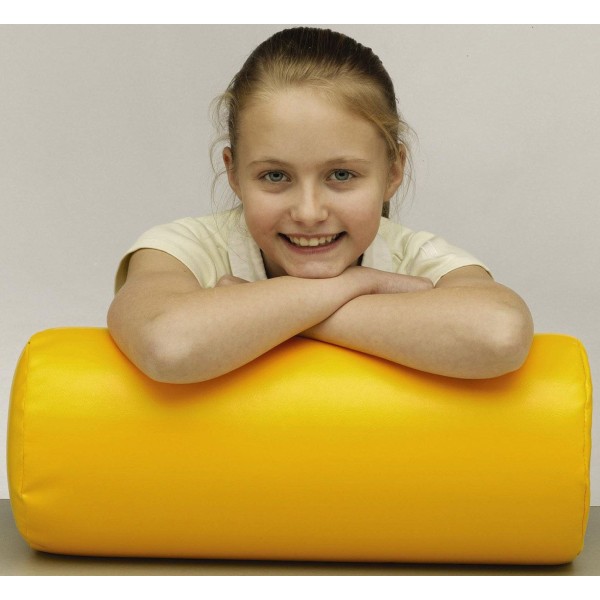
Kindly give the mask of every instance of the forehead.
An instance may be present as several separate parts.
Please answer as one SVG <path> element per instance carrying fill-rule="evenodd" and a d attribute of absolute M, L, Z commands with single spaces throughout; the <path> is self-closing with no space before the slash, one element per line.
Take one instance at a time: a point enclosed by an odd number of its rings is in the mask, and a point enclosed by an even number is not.
<path fill-rule="evenodd" d="M 238 150 L 244 162 L 255 160 L 257 155 L 271 155 L 280 157 L 284 160 L 325 160 L 333 155 L 354 155 L 376 159 L 385 154 L 385 143 L 375 126 L 365 118 L 329 99 L 322 93 L 309 87 L 303 87 L 274 92 L 256 98 L 243 109 L 240 115 L 238 138 Z"/>

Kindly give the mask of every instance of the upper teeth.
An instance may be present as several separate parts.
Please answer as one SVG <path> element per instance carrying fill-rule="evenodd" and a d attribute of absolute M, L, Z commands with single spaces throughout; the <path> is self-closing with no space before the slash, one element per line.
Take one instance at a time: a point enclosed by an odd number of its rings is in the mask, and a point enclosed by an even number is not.
<path fill-rule="evenodd" d="M 303 247 L 310 246 L 317 246 L 327 244 L 338 238 L 338 234 L 334 235 L 316 238 L 312 238 L 298 237 L 288 236 L 289 240 L 296 245 L 303 246 Z"/>

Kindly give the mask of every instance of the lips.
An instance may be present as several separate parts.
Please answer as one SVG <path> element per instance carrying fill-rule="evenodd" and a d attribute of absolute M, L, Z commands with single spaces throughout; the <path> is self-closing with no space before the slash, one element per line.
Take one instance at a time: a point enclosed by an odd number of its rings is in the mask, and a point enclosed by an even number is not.
<path fill-rule="evenodd" d="M 310 236 L 290 235 L 280 234 L 284 239 L 292 245 L 299 248 L 315 248 L 328 246 L 334 243 L 342 236 L 344 232 L 341 233 L 321 236 Z"/>

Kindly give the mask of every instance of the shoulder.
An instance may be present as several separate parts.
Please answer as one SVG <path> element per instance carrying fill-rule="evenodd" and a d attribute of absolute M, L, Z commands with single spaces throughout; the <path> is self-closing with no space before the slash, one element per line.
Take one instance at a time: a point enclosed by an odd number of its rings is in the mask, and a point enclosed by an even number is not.
<path fill-rule="evenodd" d="M 143 233 L 137 243 L 141 240 L 158 239 L 186 240 L 225 246 L 233 228 L 239 226 L 241 210 L 236 208 L 232 210 L 206 216 L 181 218 L 171 222 L 155 226 Z"/>
<path fill-rule="evenodd" d="M 119 289 L 125 281 L 131 255 L 138 250 L 145 249 L 161 250 L 177 259 L 187 267 L 204 287 L 213 287 L 220 277 L 228 273 L 230 269 L 228 254 L 229 240 L 233 231 L 240 227 L 241 209 L 237 209 L 200 217 L 184 217 L 171 222 L 155 226 L 143 233 L 127 251 L 119 265 L 115 280 L 115 291 Z"/>
<path fill-rule="evenodd" d="M 392 256 L 392 260 L 394 264 L 401 264 L 407 266 L 420 254 L 436 253 L 444 240 L 432 233 L 427 231 L 415 231 L 399 223 L 394 222 L 382 216 L 378 232 L 379 237 L 384 241 Z"/>
<path fill-rule="evenodd" d="M 403 256 L 419 247 L 431 239 L 436 237 L 434 234 L 426 231 L 415 231 L 399 223 L 392 221 L 388 218 L 382 217 L 380 223 L 378 233 L 385 241 L 390 249 L 400 256 Z"/>

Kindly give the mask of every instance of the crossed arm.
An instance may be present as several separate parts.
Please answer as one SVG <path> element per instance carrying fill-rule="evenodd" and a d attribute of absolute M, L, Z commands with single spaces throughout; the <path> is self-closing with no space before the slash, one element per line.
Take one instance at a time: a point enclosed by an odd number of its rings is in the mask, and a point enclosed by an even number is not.
<path fill-rule="evenodd" d="M 531 315 L 523 300 L 511 290 L 497 283 L 480 267 L 464 267 L 447 274 L 435 287 L 426 279 L 382 272 L 364 267 L 350 267 L 337 277 L 326 279 L 305 279 L 285 277 L 250 283 L 229 276 L 221 279 L 215 288 L 203 289 L 189 270 L 176 259 L 160 251 L 147 249 L 136 252 L 131 259 L 126 283 L 116 296 L 108 312 L 108 326 L 115 341 L 127 356 L 150 377 L 163 382 L 188 383 L 211 379 L 241 366 L 293 336 L 301 335 L 358 350 L 421 370 L 454 377 L 471 378 L 493 377 L 518 369 L 527 356 L 533 333 Z"/>

